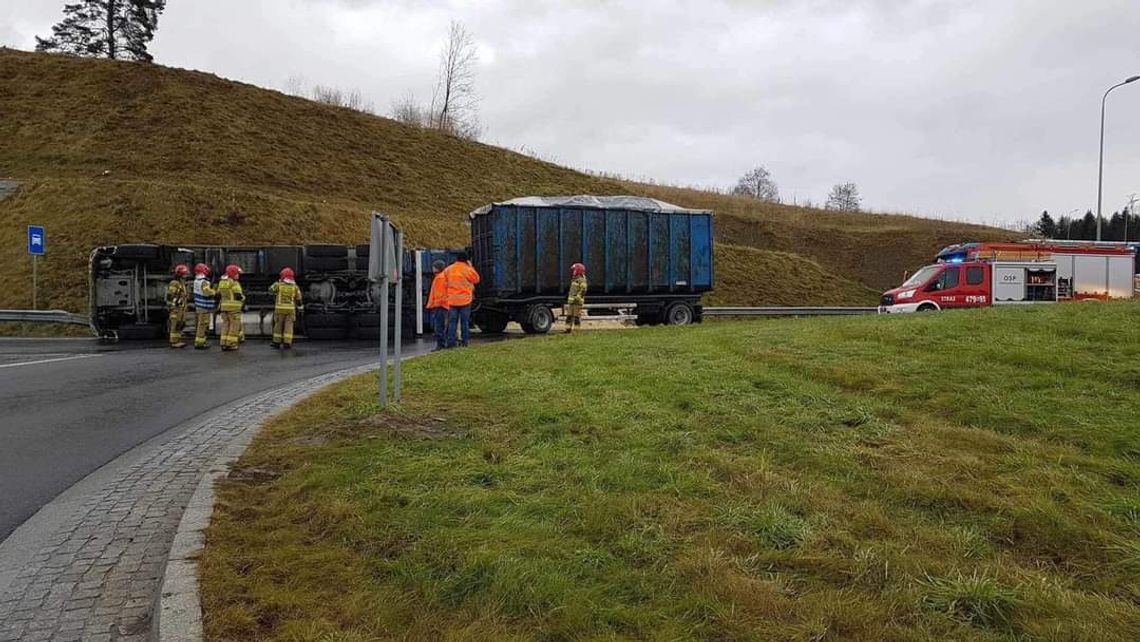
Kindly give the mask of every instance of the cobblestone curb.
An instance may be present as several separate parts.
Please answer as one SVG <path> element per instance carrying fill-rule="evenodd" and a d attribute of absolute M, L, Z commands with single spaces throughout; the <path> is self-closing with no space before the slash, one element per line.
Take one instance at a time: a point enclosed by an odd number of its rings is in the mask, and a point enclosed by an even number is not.
<path fill-rule="evenodd" d="M 162 639 L 181 640 L 202 639 L 193 557 L 202 546 L 202 532 L 212 509 L 212 483 L 245 448 L 259 426 L 269 417 L 324 386 L 344 378 L 374 370 L 372 365 L 331 373 L 248 397 L 167 432 L 175 434 L 139 455 L 133 451 L 123 456 L 123 468 L 111 476 L 95 473 L 88 479 L 96 483 L 81 496 L 65 503 L 66 514 L 24 547 L 27 554 L 18 569 L 0 568 L 0 579 L 11 580 L 0 584 L 0 642 L 73 641 L 144 641 L 154 635 L 162 618 L 156 617 L 160 600 L 173 624 L 183 614 L 184 635 Z M 170 594 L 169 599 L 161 599 L 160 587 Z M 186 637 L 192 634 L 195 621 L 198 637 Z"/>

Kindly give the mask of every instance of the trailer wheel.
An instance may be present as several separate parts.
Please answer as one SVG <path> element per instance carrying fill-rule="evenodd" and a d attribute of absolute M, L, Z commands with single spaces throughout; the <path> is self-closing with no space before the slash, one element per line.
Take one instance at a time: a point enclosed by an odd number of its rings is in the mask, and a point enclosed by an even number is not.
<path fill-rule="evenodd" d="M 500 314 L 493 314 L 486 314 L 480 321 L 478 325 L 481 332 L 488 334 L 499 334 L 503 332 L 508 324 L 509 320 L 507 316 Z"/>
<path fill-rule="evenodd" d="M 667 325 L 677 326 L 684 325 L 688 325 L 692 323 L 695 315 L 692 306 L 687 303 L 682 302 L 678 302 L 670 305 L 665 311 L 664 320 Z"/>
<path fill-rule="evenodd" d="M 917 308 L 917 312 L 933 312 L 939 310 L 936 306 L 932 304 L 927 303 L 921 305 Z"/>
<path fill-rule="evenodd" d="M 524 331 L 530 334 L 546 334 L 552 329 L 555 321 L 553 312 L 549 306 L 538 304 L 530 307 L 527 312 L 526 317 L 526 323 L 522 324 Z"/>

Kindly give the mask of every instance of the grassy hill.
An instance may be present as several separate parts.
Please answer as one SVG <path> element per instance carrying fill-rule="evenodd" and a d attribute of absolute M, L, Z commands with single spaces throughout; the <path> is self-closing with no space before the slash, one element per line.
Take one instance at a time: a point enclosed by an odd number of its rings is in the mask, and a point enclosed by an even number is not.
<path fill-rule="evenodd" d="M 85 260 L 92 246 L 117 242 L 244 243 L 359 242 L 365 234 L 367 213 L 375 208 L 393 215 L 415 245 L 460 245 L 466 237 L 465 213 L 480 205 L 521 195 L 634 193 L 717 211 L 720 243 L 795 254 L 814 262 L 825 272 L 877 290 L 896 283 L 903 270 L 925 263 L 939 247 L 962 240 L 1004 238 L 1009 232 L 902 216 L 850 215 L 761 203 L 742 198 L 597 178 L 497 148 L 199 73 L 148 65 L 43 55 L 0 49 L 0 175 L 21 181 L 19 193 L 0 202 L 0 260 L 7 268 L 9 286 L 0 291 L 0 307 L 27 307 L 30 264 L 24 252 L 24 225 L 46 224 L 51 254 L 42 262 L 46 304 L 81 311 L 85 306 Z M 804 290 L 778 273 L 762 273 L 717 297 L 741 304 L 774 302 L 750 284 L 762 280 L 785 294 Z"/>
<path fill-rule="evenodd" d="M 377 413 L 375 374 L 332 387 L 269 423 L 221 488 L 201 567 L 208 640 L 572 640 L 1138 640 L 1140 630 L 1140 334 L 1132 330 L 1140 305 L 1129 302 L 986 309 L 929 315 L 723 323 L 511 341 L 417 359 L 405 366 L 405 402 L 393 412 Z M 465 385 L 441 396 L 437 382 L 460 373 Z"/>

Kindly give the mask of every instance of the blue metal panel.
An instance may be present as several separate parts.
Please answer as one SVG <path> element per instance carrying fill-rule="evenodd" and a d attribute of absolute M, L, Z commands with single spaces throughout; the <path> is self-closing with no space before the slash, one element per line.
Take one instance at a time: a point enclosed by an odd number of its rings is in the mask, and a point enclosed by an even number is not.
<path fill-rule="evenodd" d="M 558 292 L 562 290 L 559 270 L 560 209 L 537 209 L 537 230 L 536 257 L 537 261 L 536 292 L 542 293 L 553 292 Z"/>
<path fill-rule="evenodd" d="M 671 248 L 672 266 L 670 284 L 670 288 L 677 291 L 689 291 L 692 285 L 690 251 L 691 245 L 691 237 L 690 226 L 692 215 L 684 213 L 670 214 L 671 234 L 670 242 Z"/>
<path fill-rule="evenodd" d="M 652 250 L 649 240 L 649 214 L 644 212 L 629 212 L 627 216 L 629 225 L 628 233 L 629 253 L 630 289 L 634 292 L 644 292 L 650 289 L 650 264 L 652 260 Z"/>
<path fill-rule="evenodd" d="M 537 291 L 537 213 L 535 208 L 518 208 L 517 213 L 519 220 L 519 267 L 521 275 L 518 292 L 532 292 Z"/>
<path fill-rule="evenodd" d="M 669 269 L 671 256 L 669 235 L 670 237 L 669 215 L 659 214 L 650 214 L 649 218 L 650 222 L 650 287 L 651 291 L 665 290 L 669 289 L 670 279 Z"/>
<path fill-rule="evenodd" d="M 712 258 L 713 246 L 713 240 L 712 217 L 706 213 L 692 216 L 691 254 L 693 289 L 703 291 L 711 288 L 713 284 L 713 262 Z"/>
<path fill-rule="evenodd" d="M 581 251 L 582 258 L 581 262 L 587 266 L 590 280 L 598 285 L 594 291 L 601 291 L 605 288 L 601 286 L 606 282 L 606 220 L 616 212 L 610 211 L 587 210 L 583 211 L 583 225 Z"/>
<path fill-rule="evenodd" d="M 569 287 L 569 266 L 576 262 L 584 262 L 582 249 L 585 239 L 583 223 L 585 214 L 582 210 L 574 209 L 570 210 L 562 210 L 561 221 L 560 255 L 558 265 L 558 283 L 562 286 Z"/>
<path fill-rule="evenodd" d="M 606 244 L 606 263 L 604 288 L 608 291 L 627 291 L 629 282 L 629 256 L 627 242 L 628 237 L 627 233 L 628 213 L 619 211 L 615 211 L 607 217 Z"/>

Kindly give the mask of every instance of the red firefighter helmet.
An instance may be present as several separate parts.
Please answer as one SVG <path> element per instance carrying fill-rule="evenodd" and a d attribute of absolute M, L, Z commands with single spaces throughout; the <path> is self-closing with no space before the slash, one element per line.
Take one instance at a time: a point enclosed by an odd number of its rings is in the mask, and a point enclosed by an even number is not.
<path fill-rule="evenodd" d="M 225 276 L 233 280 L 237 280 L 240 276 L 242 272 L 241 268 L 239 266 L 232 264 L 225 267 Z"/>
<path fill-rule="evenodd" d="M 581 263 L 574 263 L 571 267 L 571 276 L 575 277 L 583 275 L 586 273 L 586 267 Z"/>
<path fill-rule="evenodd" d="M 184 264 L 180 264 L 174 267 L 174 273 L 175 277 L 182 278 L 188 276 L 190 273 L 188 266 Z"/>
<path fill-rule="evenodd" d="M 194 271 L 196 275 L 208 276 L 210 273 L 210 268 L 206 264 L 202 263 L 195 264 Z"/>
<path fill-rule="evenodd" d="M 295 277 L 294 270 L 290 267 L 286 267 L 281 270 L 279 275 L 282 280 L 292 281 Z"/>

